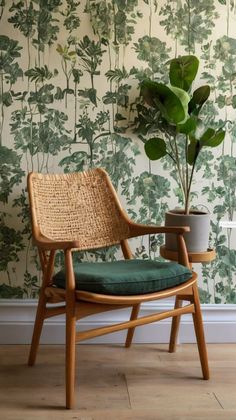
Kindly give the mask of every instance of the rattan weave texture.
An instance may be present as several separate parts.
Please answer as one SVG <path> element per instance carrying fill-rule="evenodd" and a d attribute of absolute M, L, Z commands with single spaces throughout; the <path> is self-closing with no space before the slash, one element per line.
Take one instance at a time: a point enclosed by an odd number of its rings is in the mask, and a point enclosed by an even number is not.
<path fill-rule="evenodd" d="M 85 172 L 67 174 L 33 174 L 32 181 L 33 190 L 32 199 L 36 217 L 35 221 L 41 233 L 49 239 L 60 241 L 77 240 L 80 244 L 79 249 L 83 250 L 87 249 L 103 247 L 119 243 L 121 240 L 129 237 L 129 229 L 128 224 L 121 213 L 118 200 L 110 184 L 106 173 L 100 169 L 96 169 Z"/>

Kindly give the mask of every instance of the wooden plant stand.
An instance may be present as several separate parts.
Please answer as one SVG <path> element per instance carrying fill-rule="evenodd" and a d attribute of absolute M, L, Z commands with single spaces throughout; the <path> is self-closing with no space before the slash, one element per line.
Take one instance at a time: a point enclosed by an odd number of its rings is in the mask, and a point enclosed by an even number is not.
<path fill-rule="evenodd" d="M 216 253 L 214 249 L 208 249 L 207 251 L 203 252 L 188 252 L 189 261 L 191 268 L 193 263 L 208 263 L 214 260 L 216 256 Z M 165 246 L 161 246 L 160 249 L 160 255 L 164 258 L 173 261 L 178 261 L 178 253 L 177 251 L 167 250 Z"/>

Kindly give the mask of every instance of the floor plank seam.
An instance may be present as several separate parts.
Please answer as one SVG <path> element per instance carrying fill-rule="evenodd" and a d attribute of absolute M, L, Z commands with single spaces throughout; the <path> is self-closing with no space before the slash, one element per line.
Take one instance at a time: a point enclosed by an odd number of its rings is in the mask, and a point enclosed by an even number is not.
<path fill-rule="evenodd" d="M 222 404 L 219 399 L 215 393 L 214 391 L 213 394 L 215 398 L 219 404 L 222 409 L 224 410 L 224 408 Z"/>
<path fill-rule="evenodd" d="M 124 377 L 127 391 L 128 396 L 129 404 L 130 409 L 132 409 L 131 400 L 129 391 L 128 387 L 128 383 L 126 375 L 124 373 Z"/>

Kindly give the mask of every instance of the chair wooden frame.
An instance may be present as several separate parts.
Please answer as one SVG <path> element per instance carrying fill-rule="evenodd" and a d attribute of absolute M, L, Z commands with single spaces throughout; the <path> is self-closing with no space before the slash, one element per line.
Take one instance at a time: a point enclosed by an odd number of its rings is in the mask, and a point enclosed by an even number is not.
<path fill-rule="evenodd" d="M 30 366 L 34 365 L 44 320 L 50 317 L 65 313 L 66 320 L 66 407 L 71 409 L 74 405 L 75 375 L 75 346 L 77 342 L 128 328 L 125 346 L 130 347 L 136 327 L 172 317 L 172 323 L 169 347 L 169 352 L 175 352 L 181 314 L 192 313 L 203 377 L 205 379 L 209 379 L 208 360 L 197 285 L 197 275 L 193 272 L 191 279 L 181 285 L 158 292 L 143 295 L 121 296 L 104 295 L 76 290 L 72 258 L 72 251 L 80 249 L 80 242 L 75 240 L 70 241 L 56 240 L 45 237 L 42 233 L 38 224 L 33 193 L 33 177 L 38 175 L 31 173 L 28 177 L 28 189 L 31 207 L 33 236 L 35 245 L 38 247 L 43 277 L 28 363 Z M 183 234 L 189 231 L 189 227 L 174 227 L 148 226 L 135 223 L 131 221 L 123 210 L 105 171 L 96 169 L 105 174 L 107 184 L 111 190 L 122 217 L 129 227 L 129 233 L 127 238 L 121 238 L 120 243 L 125 259 L 132 259 L 132 254 L 127 239 L 134 237 L 148 234 L 171 233 L 176 234 L 178 245 L 178 262 L 189 268 L 189 261 Z M 76 332 L 76 321 L 87 316 L 98 313 L 128 307 L 132 308 L 130 320 L 122 323 L 81 332 Z M 176 297 L 174 309 L 148 316 L 138 317 L 141 303 L 166 298 L 172 296 Z M 64 250 L 66 277 L 66 290 L 53 287 L 51 283 L 53 274 L 55 254 L 57 250 Z M 47 303 L 61 303 L 61 306 L 47 307 Z M 181 305 L 185 301 L 189 303 L 185 306 Z"/>

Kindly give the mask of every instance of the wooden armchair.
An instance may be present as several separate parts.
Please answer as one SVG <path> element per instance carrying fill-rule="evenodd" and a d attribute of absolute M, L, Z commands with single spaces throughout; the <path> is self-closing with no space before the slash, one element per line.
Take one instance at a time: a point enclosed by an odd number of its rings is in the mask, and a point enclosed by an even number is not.
<path fill-rule="evenodd" d="M 180 315 L 192 312 L 203 376 L 204 380 L 209 378 L 208 362 L 197 285 L 197 275 L 190 270 L 183 233 L 190 231 L 188 227 L 166 227 L 142 225 L 132 222 L 122 208 L 115 191 L 106 172 L 100 168 L 81 173 L 65 174 L 45 174 L 31 173 L 28 177 L 28 188 L 32 219 L 32 228 L 34 243 L 38 248 L 43 274 L 43 280 L 40 294 L 28 364 L 34 366 L 43 323 L 46 318 L 66 313 L 66 407 L 71 408 L 74 403 L 75 371 L 75 344 L 80 341 L 128 328 L 126 347 L 131 345 L 135 327 L 172 317 L 172 324 L 169 348 L 170 353 L 175 351 Z M 127 239 L 141 235 L 163 233 L 175 233 L 178 243 L 178 263 L 158 262 L 139 260 L 133 260 Z M 130 320 L 123 323 L 76 333 L 76 321 L 92 314 L 127 307 L 132 307 Z M 125 261 L 105 263 L 80 263 L 73 267 L 72 252 L 78 250 L 88 250 L 111 246 L 120 243 Z M 176 296 L 175 308 L 172 310 L 138 318 L 140 303 L 169 297 Z M 65 270 L 54 276 L 54 259 L 56 250 L 63 250 L 65 258 Z M 60 303 L 60 306 L 48 307 L 47 303 Z M 105 281 L 101 273 L 106 270 Z M 182 306 L 182 301 L 187 301 L 188 305 Z"/>

